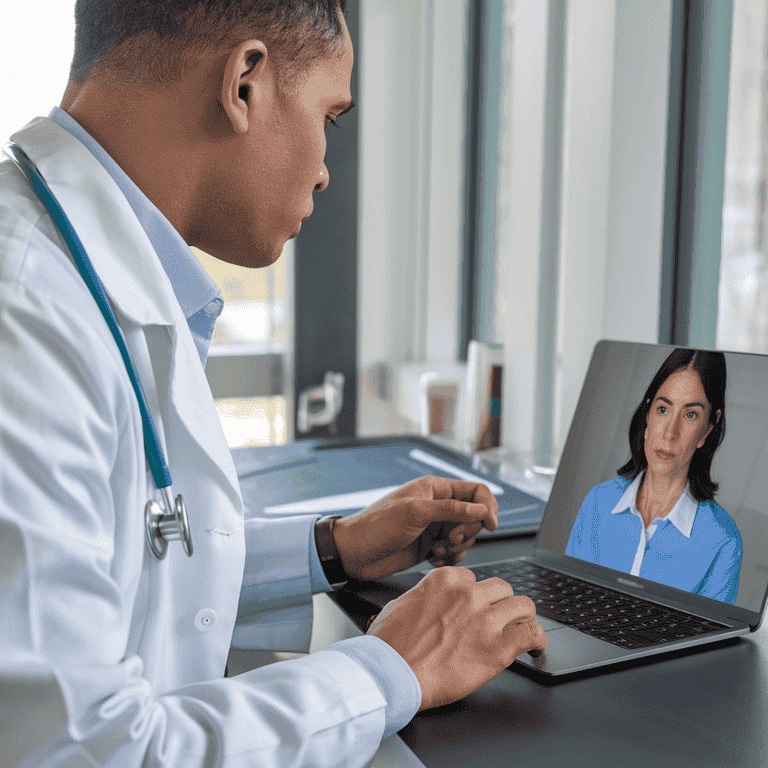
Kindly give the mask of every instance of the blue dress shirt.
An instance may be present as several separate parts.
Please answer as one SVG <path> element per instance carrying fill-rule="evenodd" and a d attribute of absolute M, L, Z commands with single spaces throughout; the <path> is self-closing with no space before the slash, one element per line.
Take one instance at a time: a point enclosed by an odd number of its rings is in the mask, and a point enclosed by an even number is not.
<path fill-rule="evenodd" d="M 187 244 L 162 213 L 146 196 L 98 142 L 71 116 L 59 107 L 54 107 L 48 117 L 73 135 L 90 151 L 107 171 L 125 196 L 158 256 L 189 326 L 203 366 L 206 362 L 215 323 L 223 308 L 223 299 L 220 290 Z M 333 645 L 364 667 L 376 681 L 387 701 L 384 739 L 406 725 L 420 705 L 421 692 L 417 679 L 402 657 L 379 640 L 373 646 L 379 653 L 372 652 L 371 637 L 362 645 L 355 638 Z M 326 579 L 315 546 L 310 546 L 309 572 L 311 589 L 314 593 L 331 591 L 332 587 Z"/>
<path fill-rule="evenodd" d="M 686 536 L 669 518 L 658 519 L 655 531 L 646 544 L 639 577 L 731 604 L 737 596 L 743 551 L 741 536 L 735 523 L 725 510 L 713 501 L 698 502 L 690 536 Z M 592 488 L 583 501 L 570 535 L 565 554 L 627 573 L 631 571 L 642 532 L 643 520 L 628 508 L 614 511 L 630 483 L 625 477 L 618 477 Z"/>

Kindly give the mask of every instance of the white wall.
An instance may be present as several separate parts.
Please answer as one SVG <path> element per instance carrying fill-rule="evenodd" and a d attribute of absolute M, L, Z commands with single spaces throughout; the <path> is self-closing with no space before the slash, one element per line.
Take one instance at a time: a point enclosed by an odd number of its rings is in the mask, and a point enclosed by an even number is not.
<path fill-rule="evenodd" d="M 408 427 L 392 408 L 391 363 L 451 362 L 455 359 L 458 344 L 459 284 L 463 231 L 465 83 L 467 0 L 387 0 L 361 0 L 360 5 L 360 145 L 358 362 L 361 376 L 358 433 L 369 434 Z"/>
<path fill-rule="evenodd" d="M 415 288 L 414 284 L 418 195 L 419 108 L 422 85 L 420 61 L 421 40 L 424 24 L 420 4 L 402 0 L 391 0 L 387 3 L 365 0 L 360 3 L 360 41 L 361 57 L 358 61 L 360 88 L 358 99 L 360 133 L 359 198 L 359 271 L 361 278 L 359 289 L 359 360 L 362 368 L 375 361 L 405 358 L 412 354 L 412 329 L 414 321 Z"/>
<path fill-rule="evenodd" d="M 568 5 L 566 79 L 564 114 L 563 172 L 560 246 L 557 357 L 558 385 L 555 390 L 555 446 L 560 445 L 565 437 L 562 433 L 569 425 L 594 342 L 603 335 L 605 319 L 603 311 L 607 291 L 611 290 L 607 280 L 607 234 L 613 223 L 609 221 L 609 184 L 613 158 L 611 135 L 614 113 L 614 68 L 616 4 L 610 0 L 571 0 Z"/>
<path fill-rule="evenodd" d="M 437 0 L 433 3 L 431 74 L 432 83 L 430 132 L 427 139 L 430 157 L 427 196 L 426 254 L 428 263 L 426 274 L 426 311 L 424 358 L 429 363 L 455 361 L 458 349 L 461 284 L 461 266 L 464 248 L 465 152 L 467 97 L 466 81 L 468 0 Z"/>
<path fill-rule="evenodd" d="M 617 8 L 609 192 L 606 283 L 612 289 L 605 294 L 603 334 L 607 337 L 641 341 L 658 340 L 660 313 L 660 279 L 664 200 L 664 184 L 670 60 L 671 4 L 666 0 L 619 0 Z"/>

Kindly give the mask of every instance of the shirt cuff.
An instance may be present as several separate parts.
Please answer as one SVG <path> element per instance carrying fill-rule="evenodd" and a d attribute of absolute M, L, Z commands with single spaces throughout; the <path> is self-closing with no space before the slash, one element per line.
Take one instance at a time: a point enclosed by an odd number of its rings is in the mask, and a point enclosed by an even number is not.
<path fill-rule="evenodd" d="M 421 688 L 416 676 L 400 654 L 384 641 L 372 634 L 340 641 L 330 645 L 327 649 L 341 652 L 356 662 L 367 671 L 377 684 L 386 700 L 385 728 L 382 741 L 401 729 L 414 717 L 421 705 Z"/>
<path fill-rule="evenodd" d="M 317 550 L 314 535 L 314 522 L 310 530 L 309 555 L 309 576 L 311 592 L 314 594 L 322 592 L 331 592 L 333 589 L 324 574 Z M 315 524 L 320 518 L 318 515 L 314 520 Z"/>
<path fill-rule="evenodd" d="M 312 593 L 309 572 L 309 547 L 314 531 L 315 516 L 295 515 L 290 517 L 280 518 L 250 517 L 245 520 L 246 559 L 240 596 L 238 615 L 252 615 L 262 611 L 310 602 Z"/>

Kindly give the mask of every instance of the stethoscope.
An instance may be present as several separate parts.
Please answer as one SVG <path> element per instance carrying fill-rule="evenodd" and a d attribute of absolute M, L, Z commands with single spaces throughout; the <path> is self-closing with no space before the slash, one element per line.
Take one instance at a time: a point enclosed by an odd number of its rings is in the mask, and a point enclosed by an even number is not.
<path fill-rule="evenodd" d="M 134 367 L 121 330 L 98 277 L 81 241 L 64 211 L 33 162 L 16 143 L 6 143 L 2 151 L 22 173 L 49 214 L 67 246 L 78 270 L 89 289 L 105 320 L 119 349 L 136 397 L 142 418 L 145 452 L 154 481 L 163 498 L 163 507 L 154 500 L 149 500 L 144 507 L 146 536 L 149 549 L 159 559 L 166 557 L 169 541 L 180 539 L 184 550 L 189 557 L 193 554 L 193 547 L 189 522 L 182 495 L 173 496 L 171 476 L 157 434 L 154 422 L 148 408 L 139 377 Z"/>

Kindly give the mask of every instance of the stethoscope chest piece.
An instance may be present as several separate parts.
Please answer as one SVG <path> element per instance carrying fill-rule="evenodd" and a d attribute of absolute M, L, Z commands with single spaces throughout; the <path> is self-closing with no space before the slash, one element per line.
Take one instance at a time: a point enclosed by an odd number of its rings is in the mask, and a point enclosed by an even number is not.
<path fill-rule="evenodd" d="M 187 514 L 182 495 L 177 495 L 174 502 L 170 488 L 161 489 L 164 497 L 165 511 L 156 500 L 149 500 L 145 506 L 145 522 L 147 543 L 152 553 L 159 559 L 163 559 L 166 555 L 169 541 L 180 539 L 184 550 L 189 557 L 193 552 L 193 547 L 190 528 Z"/>

